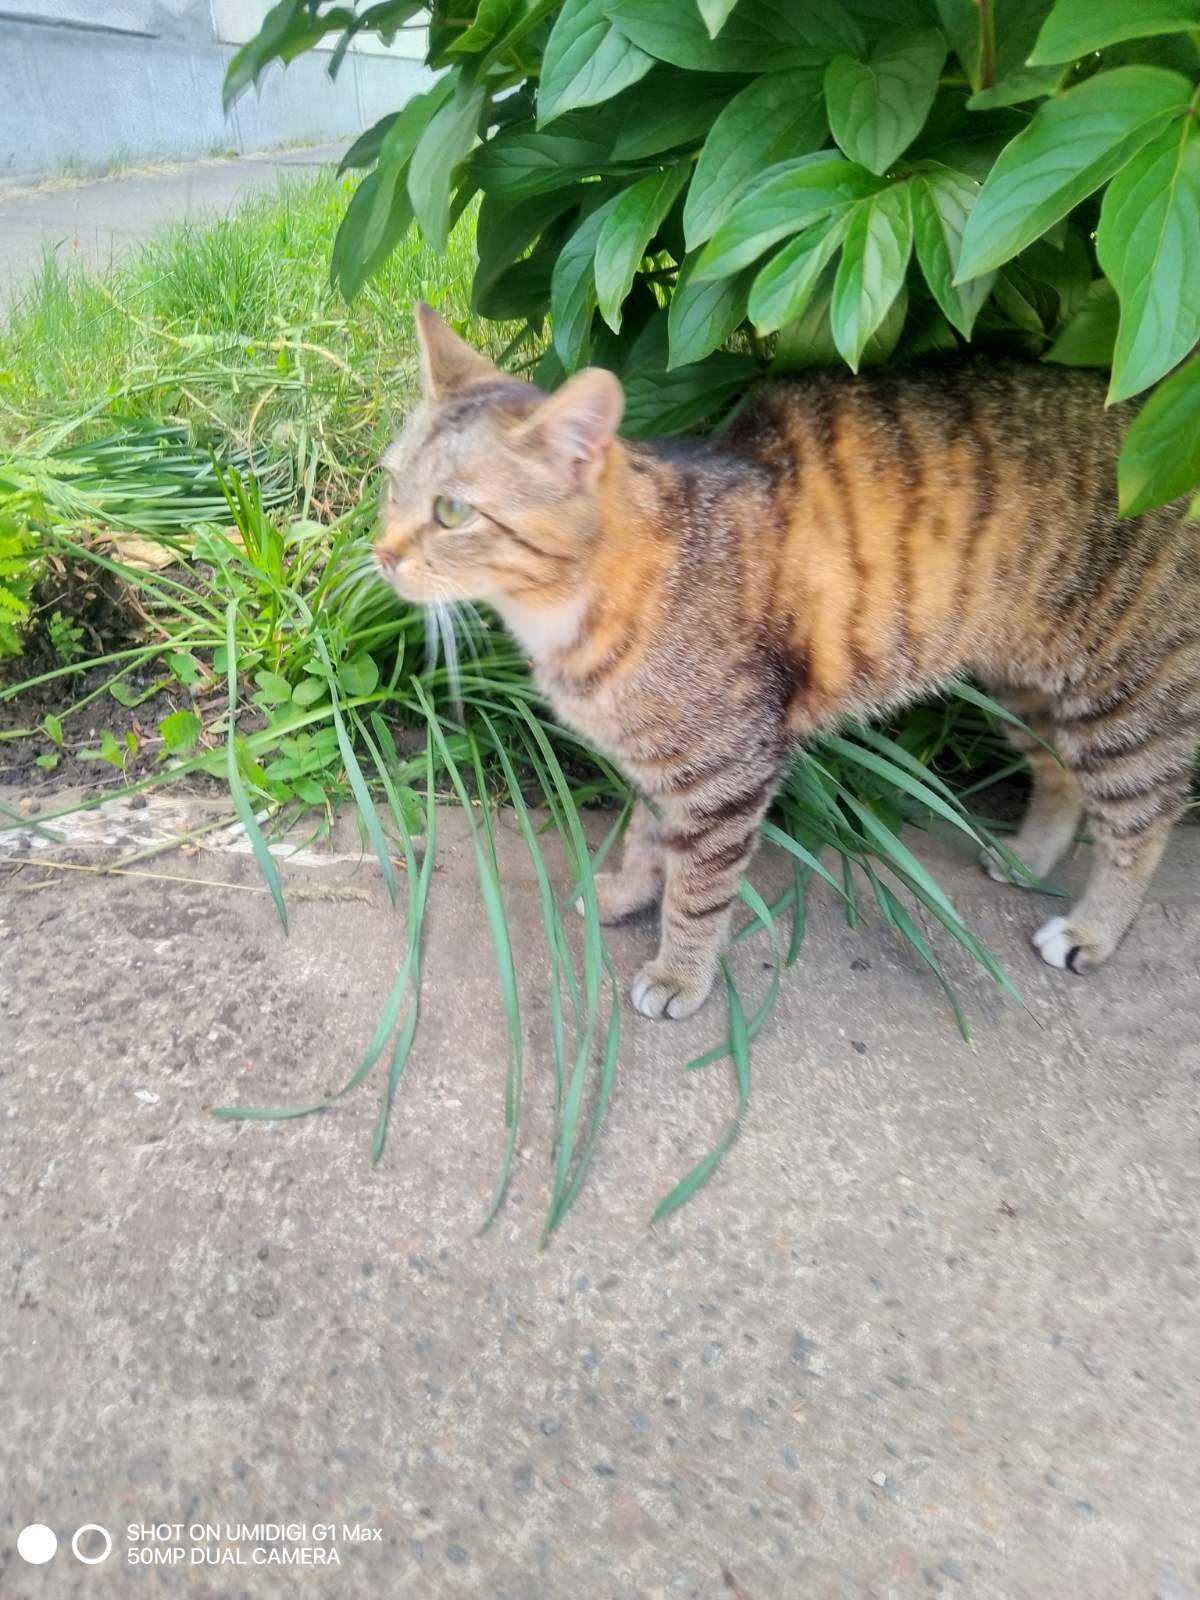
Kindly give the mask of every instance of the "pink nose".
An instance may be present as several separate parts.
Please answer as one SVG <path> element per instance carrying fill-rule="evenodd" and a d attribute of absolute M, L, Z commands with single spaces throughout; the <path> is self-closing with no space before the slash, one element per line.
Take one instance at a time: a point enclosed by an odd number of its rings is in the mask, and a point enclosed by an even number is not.
<path fill-rule="evenodd" d="M 379 566 L 385 570 L 393 568 L 398 562 L 399 558 L 398 554 L 387 546 L 384 542 L 375 543 L 374 550 L 375 557 Z"/>

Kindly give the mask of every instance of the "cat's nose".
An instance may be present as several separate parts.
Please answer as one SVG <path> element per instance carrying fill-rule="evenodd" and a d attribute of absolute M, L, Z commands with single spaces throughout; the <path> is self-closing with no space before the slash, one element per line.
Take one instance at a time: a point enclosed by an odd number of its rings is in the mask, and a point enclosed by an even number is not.
<path fill-rule="evenodd" d="M 378 541 L 374 547 L 374 551 L 376 562 L 381 569 L 386 571 L 395 567 L 400 559 L 397 552 L 389 547 L 385 541 Z"/>

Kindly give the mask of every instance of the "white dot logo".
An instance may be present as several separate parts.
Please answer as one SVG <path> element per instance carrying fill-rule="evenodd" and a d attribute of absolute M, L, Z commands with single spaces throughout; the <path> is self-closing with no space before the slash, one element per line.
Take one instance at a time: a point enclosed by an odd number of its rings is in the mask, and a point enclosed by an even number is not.
<path fill-rule="evenodd" d="M 81 1563 L 89 1565 L 99 1564 L 107 1559 L 113 1549 L 113 1540 L 107 1529 L 97 1524 L 86 1524 L 78 1528 L 73 1536 L 71 1544 L 72 1553 Z M 85 1554 L 81 1547 L 81 1541 L 88 1535 L 98 1535 L 103 1544 L 98 1553 Z M 87 1541 L 89 1550 L 96 1552 L 96 1542 L 93 1538 Z"/>
<path fill-rule="evenodd" d="M 54 1556 L 57 1550 L 58 1541 L 54 1531 L 43 1523 L 34 1523 L 21 1528 L 17 1540 L 17 1550 L 22 1559 L 29 1564 L 38 1565 L 48 1563 Z"/>

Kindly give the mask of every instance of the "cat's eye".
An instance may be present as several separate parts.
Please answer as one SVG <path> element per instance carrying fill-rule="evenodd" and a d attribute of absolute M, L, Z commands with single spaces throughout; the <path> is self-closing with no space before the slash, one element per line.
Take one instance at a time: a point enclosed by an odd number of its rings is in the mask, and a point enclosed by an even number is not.
<path fill-rule="evenodd" d="M 473 508 L 466 503 L 448 496 L 438 495 L 433 502 L 433 515 L 436 522 L 444 528 L 451 529 L 462 526 L 473 514 Z"/>

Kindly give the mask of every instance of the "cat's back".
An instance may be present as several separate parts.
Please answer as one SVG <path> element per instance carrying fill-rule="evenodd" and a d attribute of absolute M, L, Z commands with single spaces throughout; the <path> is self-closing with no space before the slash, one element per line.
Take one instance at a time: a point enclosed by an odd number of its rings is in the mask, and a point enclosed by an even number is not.
<path fill-rule="evenodd" d="M 1122 435 L 1134 411 L 1129 405 L 1105 410 L 1105 378 L 1099 373 L 1021 361 L 972 358 L 867 370 L 859 374 L 821 370 L 779 379 L 764 386 L 734 421 L 721 442 L 730 451 L 777 469 L 788 454 L 805 458 L 814 465 L 844 453 L 862 465 L 877 464 L 880 470 L 908 460 L 907 478 L 937 472 L 939 461 L 969 451 L 982 463 L 997 461 L 1017 463 L 1029 488 L 1050 480 L 1067 460 L 1085 464 L 1091 472 L 1113 474 L 1112 446 Z"/>

